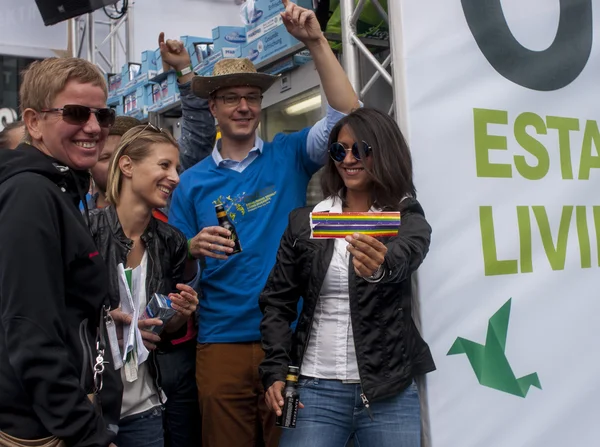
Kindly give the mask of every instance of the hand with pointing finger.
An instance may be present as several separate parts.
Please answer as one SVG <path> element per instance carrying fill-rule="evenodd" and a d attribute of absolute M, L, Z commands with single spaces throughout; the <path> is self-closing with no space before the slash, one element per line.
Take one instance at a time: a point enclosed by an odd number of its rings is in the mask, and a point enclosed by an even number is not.
<path fill-rule="evenodd" d="M 165 41 L 165 36 L 164 32 L 160 32 L 158 41 L 164 68 L 165 70 L 172 68 L 177 71 L 181 71 L 185 68 L 190 67 L 191 63 L 191 59 L 185 47 L 181 41 L 169 39 Z"/>
<path fill-rule="evenodd" d="M 281 0 L 286 10 L 280 13 L 287 31 L 294 37 L 308 46 L 312 41 L 318 41 L 324 37 L 314 11 L 303 8 L 288 0 Z"/>

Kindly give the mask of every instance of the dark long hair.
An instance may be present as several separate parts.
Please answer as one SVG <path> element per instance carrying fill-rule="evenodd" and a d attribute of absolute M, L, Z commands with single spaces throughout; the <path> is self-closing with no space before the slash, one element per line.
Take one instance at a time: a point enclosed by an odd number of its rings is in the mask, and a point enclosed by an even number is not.
<path fill-rule="evenodd" d="M 386 114 L 371 108 L 361 108 L 354 111 L 342 119 L 335 125 L 330 134 L 328 146 L 337 141 L 339 133 L 344 126 L 348 126 L 356 141 L 365 141 L 372 147 L 372 168 L 364 167 L 372 180 L 371 199 L 372 205 L 384 210 L 398 210 L 400 202 L 407 195 L 416 198 L 416 190 L 413 183 L 412 161 L 409 148 L 396 122 Z M 345 203 L 346 188 L 333 160 L 329 156 L 320 181 L 324 197 L 337 196 Z"/>

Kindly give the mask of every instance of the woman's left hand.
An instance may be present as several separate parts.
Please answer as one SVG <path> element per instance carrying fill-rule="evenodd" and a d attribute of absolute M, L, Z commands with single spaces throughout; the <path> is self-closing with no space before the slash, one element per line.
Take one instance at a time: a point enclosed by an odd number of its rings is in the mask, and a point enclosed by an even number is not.
<path fill-rule="evenodd" d="M 345 239 L 349 244 L 346 249 L 353 255 L 353 264 L 355 272 L 358 276 L 367 277 L 374 275 L 383 263 L 387 252 L 387 247 L 382 243 L 376 239 L 367 235 L 355 233 L 351 236 L 347 236 Z"/>
<path fill-rule="evenodd" d="M 172 293 L 168 295 L 172 303 L 172 308 L 187 319 L 188 318 L 195 313 L 198 303 L 198 296 L 196 291 L 191 286 L 184 284 L 177 284 L 176 287 L 181 293 Z"/>

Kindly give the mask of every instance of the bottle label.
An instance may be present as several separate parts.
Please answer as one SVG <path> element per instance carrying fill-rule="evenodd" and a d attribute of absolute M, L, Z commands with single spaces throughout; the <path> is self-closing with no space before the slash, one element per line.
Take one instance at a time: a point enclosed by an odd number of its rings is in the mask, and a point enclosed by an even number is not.
<path fill-rule="evenodd" d="M 299 403 L 299 397 L 296 393 L 295 395 L 289 395 L 284 397 L 284 405 L 282 409 L 282 415 L 277 418 L 276 424 L 282 428 L 286 428 L 291 429 L 296 427 Z"/>
<path fill-rule="evenodd" d="M 217 213 L 217 218 L 227 217 L 226 216 L 226 212 L 224 211 L 220 212 Z"/>

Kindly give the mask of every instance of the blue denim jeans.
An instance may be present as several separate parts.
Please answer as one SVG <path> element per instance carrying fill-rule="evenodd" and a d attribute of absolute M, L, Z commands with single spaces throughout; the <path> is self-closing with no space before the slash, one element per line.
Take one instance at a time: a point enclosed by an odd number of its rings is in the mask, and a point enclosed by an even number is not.
<path fill-rule="evenodd" d="M 156 407 L 144 412 L 123 418 L 119 423 L 119 431 L 117 437 L 114 442 L 118 447 L 164 447 L 163 432 L 163 419 L 160 407 Z"/>
<path fill-rule="evenodd" d="M 345 447 L 352 439 L 355 447 L 420 447 L 420 408 L 417 388 L 414 382 L 403 392 L 390 398 L 370 403 L 371 418 L 360 397 L 361 389 L 360 384 L 347 384 L 340 381 L 301 377 L 299 381 L 300 400 L 306 408 L 299 410 L 296 428 L 284 430 L 279 447 Z"/>

